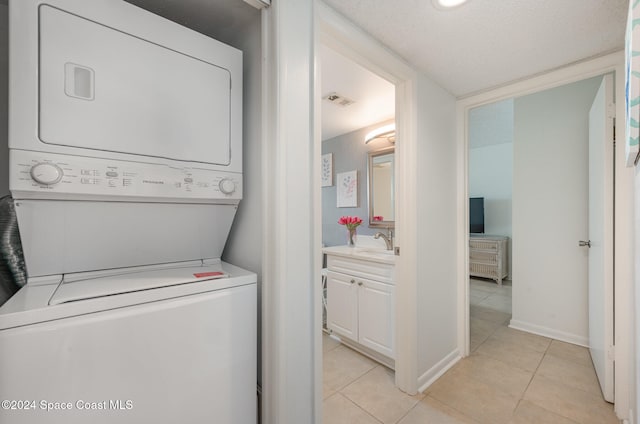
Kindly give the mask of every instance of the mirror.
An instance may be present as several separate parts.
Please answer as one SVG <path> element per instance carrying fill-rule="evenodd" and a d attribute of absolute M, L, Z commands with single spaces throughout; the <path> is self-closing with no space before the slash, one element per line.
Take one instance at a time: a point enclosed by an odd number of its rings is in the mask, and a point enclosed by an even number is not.
<path fill-rule="evenodd" d="M 369 210 L 369 227 L 394 227 L 395 223 L 395 206 L 394 183 L 395 167 L 394 148 L 391 147 L 380 150 L 369 152 L 368 169 L 368 188 Z"/>

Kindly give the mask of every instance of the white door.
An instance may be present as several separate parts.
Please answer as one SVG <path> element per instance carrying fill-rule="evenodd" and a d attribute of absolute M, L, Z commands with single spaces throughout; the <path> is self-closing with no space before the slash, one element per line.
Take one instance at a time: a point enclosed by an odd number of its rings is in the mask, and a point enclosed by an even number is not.
<path fill-rule="evenodd" d="M 394 286 L 363 279 L 358 279 L 358 299 L 359 343 L 389 357 L 394 358 L 395 307 Z"/>
<path fill-rule="evenodd" d="M 591 355 L 604 398 L 610 402 L 614 402 L 614 369 L 613 346 L 614 335 L 613 312 L 613 241 L 613 81 L 612 75 L 606 75 L 596 95 L 589 114 L 589 239 L 590 243 L 589 254 L 589 342 Z"/>
<path fill-rule="evenodd" d="M 355 341 L 358 341 L 358 304 L 357 297 L 358 293 L 355 277 L 329 271 L 327 281 L 327 326 L 330 330 L 334 331 Z"/>

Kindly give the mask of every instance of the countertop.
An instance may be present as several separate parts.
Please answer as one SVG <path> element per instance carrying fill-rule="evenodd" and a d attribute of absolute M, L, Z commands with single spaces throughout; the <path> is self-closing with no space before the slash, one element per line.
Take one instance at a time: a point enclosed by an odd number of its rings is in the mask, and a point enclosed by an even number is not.
<path fill-rule="evenodd" d="M 323 248 L 323 254 L 333 255 L 357 259 L 389 264 L 394 265 L 397 257 L 394 255 L 392 250 L 390 251 L 383 248 L 373 247 L 359 247 L 337 246 L 327 247 Z"/>

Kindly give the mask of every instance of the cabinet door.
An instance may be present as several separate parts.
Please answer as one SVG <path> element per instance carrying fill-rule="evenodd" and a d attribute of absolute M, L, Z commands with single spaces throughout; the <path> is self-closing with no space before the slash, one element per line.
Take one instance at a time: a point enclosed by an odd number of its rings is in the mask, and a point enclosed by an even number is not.
<path fill-rule="evenodd" d="M 395 325 L 394 286 L 383 284 L 369 280 L 363 279 L 357 279 L 357 283 L 359 290 L 358 295 L 359 327 L 359 343 L 384 355 L 394 358 L 394 339 Z"/>
<path fill-rule="evenodd" d="M 332 330 L 355 341 L 358 341 L 358 289 L 355 278 L 344 274 L 329 271 L 327 282 L 327 327 Z"/>

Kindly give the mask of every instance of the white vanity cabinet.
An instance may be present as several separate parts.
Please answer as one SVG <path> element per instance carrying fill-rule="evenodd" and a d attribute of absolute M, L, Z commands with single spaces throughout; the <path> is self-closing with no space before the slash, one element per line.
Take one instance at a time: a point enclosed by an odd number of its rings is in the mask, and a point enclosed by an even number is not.
<path fill-rule="evenodd" d="M 393 360 L 395 351 L 394 347 L 395 341 L 394 329 L 395 323 L 395 296 L 393 255 L 389 255 L 384 262 L 355 253 L 351 257 L 329 253 L 325 250 L 327 254 L 327 326 L 330 331 L 338 334 L 343 342 L 390 366 L 394 361 L 386 361 L 376 353 Z"/>

